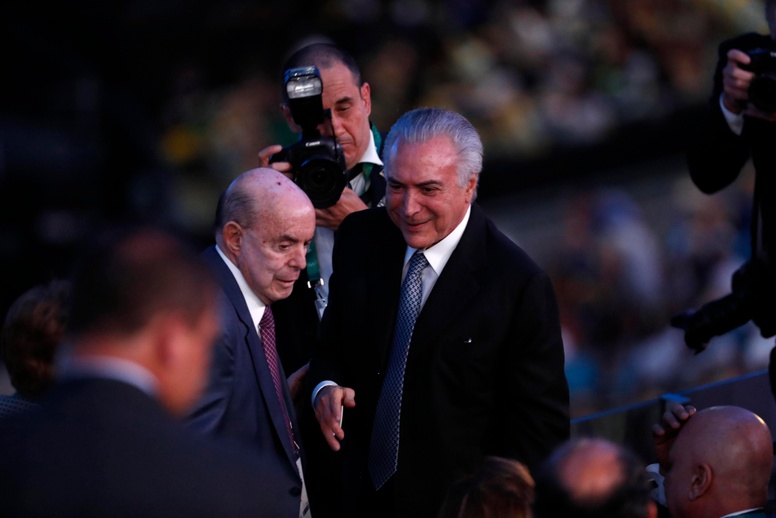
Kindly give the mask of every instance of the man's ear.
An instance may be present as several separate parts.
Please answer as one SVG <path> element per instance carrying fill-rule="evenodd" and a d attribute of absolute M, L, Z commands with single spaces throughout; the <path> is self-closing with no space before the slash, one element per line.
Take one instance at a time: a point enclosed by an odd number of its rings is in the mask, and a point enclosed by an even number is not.
<path fill-rule="evenodd" d="M 468 181 L 466 187 L 466 196 L 468 202 L 472 202 L 474 198 L 474 194 L 476 190 L 478 178 L 478 174 L 474 174 Z"/>
<path fill-rule="evenodd" d="M 368 115 L 371 115 L 371 88 L 368 82 L 364 82 L 360 88 L 360 94 L 365 104 L 365 108 Z"/>
<path fill-rule="evenodd" d="M 224 242 L 228 252 L 235 255 L 239 254 L 242 243 L 243 229 L 236 221 L 229 221 L 224 225 L 222 233 Z"/>
<path fill-rule="evenodd" d="M 188 376 L 192 375 L 188 370 L 191 364 L 189 360 L 192 354 L 190 339 L 191 328 L 186 319 L 182 314 L 175 312 L 168 312 L 159 319 L 160 326 L 157 330 L 154 345 L 154 371 L 156 375 L 158 392 L 158 399 L 169 412 L 175 415 L 181 414 L 191 402 L 186 399 L 187 391 L 187 384 L 181 382 Z"/>
<path fill-rule="evenodd" d="M 713 477 L 713 473 L 711 468 L 706 462 L 701 464 L 697 465 L 692 474 L 691 483 L 688 495 L 689 500 L 694 500 L 704 495 L 709 489 L 712 483 Z"/>
<path fill-rule="evenodd" d="M 181 354 L 181 337 L 185 335 L 185 326 L 181 316 L 172 312 L 167 312 L 159 316 L 156 337 L 156 347 L 155 354 L 158 364 L 164 368 L 168 369 L 177 364 L 179 355 Z"/>

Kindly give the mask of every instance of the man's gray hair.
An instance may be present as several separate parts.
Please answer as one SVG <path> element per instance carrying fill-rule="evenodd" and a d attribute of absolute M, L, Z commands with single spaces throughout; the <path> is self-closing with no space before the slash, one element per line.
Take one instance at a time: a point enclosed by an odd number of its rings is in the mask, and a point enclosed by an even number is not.
<path fill-rule="evenodd" d="M 384 150 L 385 174 L 388 179 L 400 143 L 424 143 L 438 136 L 445 136 L 449 138 L 458 151 L 457 160 L 457 167 L 459 186 L 463 187 L 473 177 L 477 177 L 482 168 L 483 158 L 483 144 L 477 131 L 467 119 L 458 113 L 438 108 L 419 108 L 408 112 L 401 116 L 392 127 L 386 138 Z"/>

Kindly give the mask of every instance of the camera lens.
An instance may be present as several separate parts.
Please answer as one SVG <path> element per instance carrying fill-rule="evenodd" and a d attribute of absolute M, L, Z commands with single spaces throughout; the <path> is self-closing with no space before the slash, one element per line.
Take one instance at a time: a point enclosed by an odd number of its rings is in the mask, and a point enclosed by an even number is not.
<path fill-rule="evenodd" d="M 346 177 L 339 163 L 326 157 L 318 156 L 313 156 L 301 164 L 297 172 L 295 181 L 311 200 L 315 208 L 325 208 L 335 204 L 339 199 L 347 182 Z"/>

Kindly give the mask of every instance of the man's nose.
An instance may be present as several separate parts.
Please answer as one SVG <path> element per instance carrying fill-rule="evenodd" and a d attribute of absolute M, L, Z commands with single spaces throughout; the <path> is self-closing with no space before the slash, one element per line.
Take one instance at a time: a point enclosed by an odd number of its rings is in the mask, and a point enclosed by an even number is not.
<path fill-rule="evenodd" d="M 411 215 L 417 213 L 420 209 L 420 205 L 418 197 L 412 190 L 407 190 L 404 195 L 402 200 L 403 204 L 403 208 L 406 215 Z"/>
<path fill-rule="evenodd" d="M 289 265 L 295 268 L 302 269 L 306 268 L 306 257 L 307 247 L 301 245 L 292 255 L 290 260 Z"/>

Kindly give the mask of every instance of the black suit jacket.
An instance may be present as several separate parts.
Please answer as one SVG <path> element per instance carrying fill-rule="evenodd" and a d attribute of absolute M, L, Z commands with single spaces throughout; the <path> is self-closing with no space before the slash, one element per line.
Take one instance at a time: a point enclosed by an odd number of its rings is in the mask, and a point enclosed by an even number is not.
<path fill-rule="evenodd" d="M 475 204 L 462 237 L 416 321 L 405 372 L 398 471 L 392 479 L 392 503 L 396 516 L 435 516 L 448 485 L 483 455 L 498 455 L 519 459 L 534 469 L 554 447 L 569 437 L 568 393 L 557 305 L 549 277 L 517 246 L 502 234 Z M 322 321 L 321 339 L 311 362 L 310 387 L 325 379 L 355 389 L 357 407 L 345 410 L 343 450 L 346 504 L 358 504 L 355 496 L 368 480 L 366 461 L 375 409 L 391 344 L 406 246 L 400 231 L 390 220 L 385 209 L 372 209 L 349 215 L 341 226 L 336 241 L 329 305 Z M 362 517 L 375 510 L 359 509 L 349 514 Z"/>
<path fill-rule="evenodd" d="M 293 446 L 289 440 L 281 407 L 278 400 L 258 332 L 254 327 L 246 302 L 232 273 L 213 246 L 203 252 L 203 257 L 216 275 L 224 294 L 221 316 L 221 335 L 214 346 L 210 380 L 203 396 L 186 419 L 191 427 L 202 432 L 240 440 L 260 453 L 267 468 L 274 472 L 278 486 L 282 488 L 277 498 L 285 503 L 287 511 L 283 516 L 298 516 L 302 483 L 297 469 Z M 298 430 L 293 404 L 287 385 L 283 382 L 283 394 L 294 430 Z M 281 378 L 285 380 L 285 375 L 281 367 Z"/>
<path fill-rule="evenodd" d="M 283 505 L 276 493 L 281 487 L 271 470 L 262 470 L 261 460 L 248 452 L 227 449 L 186 429 L 166 414 L 157 401 L 135 387 L 119 381 L 97 378 L 85 378 L 66 382 L 55 387 L 41 407 L 19 420 L 0 422 L 0 515 L 25 517 L 46 516 L 69 517 L 139 517 L 283 516 Z"/>

